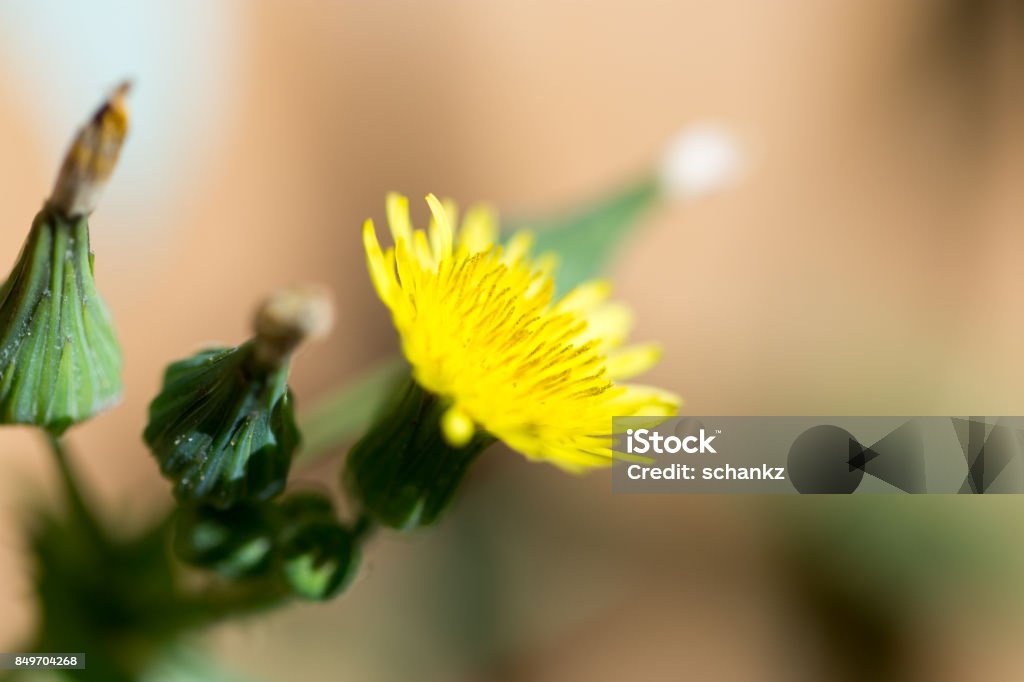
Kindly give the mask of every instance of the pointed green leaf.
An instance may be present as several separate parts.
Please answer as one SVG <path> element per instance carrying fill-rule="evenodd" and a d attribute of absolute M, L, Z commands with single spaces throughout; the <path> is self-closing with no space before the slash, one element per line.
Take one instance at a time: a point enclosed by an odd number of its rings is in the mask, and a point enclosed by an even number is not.
<path fill-rule="evenodd" d="M 639 224 L 639 220 L 656 202 L 660 194 L 655 177 L 648 177 L 629 185 L 595 202 L 581 205 L 561 216 L 530 221 L 518 220 L 513 222 L 513 230 L 523 227 L 536 231 L 534 253 L 554 252 L 558 255 L 559 265 L 556 274 L 556 296 L 563 295 L 579 284 L 602 275 L 611 262 L 618 248 L 632 229 Z"/>

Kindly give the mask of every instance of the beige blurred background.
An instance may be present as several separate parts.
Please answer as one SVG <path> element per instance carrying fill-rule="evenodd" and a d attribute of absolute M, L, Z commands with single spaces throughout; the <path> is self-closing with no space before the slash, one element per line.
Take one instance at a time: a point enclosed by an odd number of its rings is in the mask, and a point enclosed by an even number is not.
<path fill-rule="evenodd" d="M 118 78 L 134 77 L 136 121 L 124 159 L 92 224 L 98 282 L 117 319 L 126 358 L 125 404 L 71 433 L 78 462 L 108 516 L 137 527 L 166 507 L 170 497 L 139 437 L 164 365 L 210 340 L 241 341 L 255 302 L 273 287 L 300 279 L 326 282 L 336 294 L 337 329 L 329 341 L 305 350 L 292 375 L 301 406 L 396 348 L 387 318 L 367 280 L 357 234 L 364 217 L 382 218 L 385 191 L 491 201 L 508 214 L 544 214 L 602 194 L 650 169 L 670 136 L 692 122 L 714 121 L 733 130 L 747 154 L 746 172 L 736 186 L 700 201 L 661 204 L 618 257 L 613 276 L 620 296 L 638 308 L 638 338 L 661 340 L 667 353 L 651 379 L 682 394 L 691 414 L 1024 414 L 1023 314 L 1024 255 L 1024 8 L 1010 0 L 705 2 L 379 1 L 67 3 L 8 0 L 0 9 L 0 261 L 12 263 L 74 129 Z M 606 474 L 577 479 L 497 450 L 477 469 L 449 523 L 420 537 L 378 537 L 357 585 L 330 606 L 295 608 L 203 636 L 231 667 L 262 680 L 304 679 L 537 680 L 697 679 L 829 679 L 833 664 L 817 613 L 805 608 L 782 552 L 785 518 L 818 514 L 831 500 L 612 497 Z M 994 615 L 946 585 L 926 607 L 905 614 L 907 679 L 1008 679 L 1024 672 L 1018 608 Z M 54 488 L 51 464 L 33 433 L 9 428 L 0 433 L 0 650 L 8 650 L 33 626 L 30 587 L 18 526 L 26 503 Z M 916 515 L 925 527 L 953 516 L 982 530 L 1015 522 L 1024 506 L 1016 501 L 886 501 L 894 520 Z M 336 461 L 302 477 L 335 482 Z"/>

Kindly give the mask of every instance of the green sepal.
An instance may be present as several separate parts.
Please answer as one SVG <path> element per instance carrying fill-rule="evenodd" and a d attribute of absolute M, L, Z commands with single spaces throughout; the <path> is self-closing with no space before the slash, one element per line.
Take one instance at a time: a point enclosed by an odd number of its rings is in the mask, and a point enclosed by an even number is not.
<path fill-rule="evenodd" d="M 248 577 L 264 572 L 271 567 L 276 531 L 275 513 L 265 504 L 240 504 L 224 510 L 204 505 L 186 505 L 179 509 L 175 523 L 174 544 L 175 553 L 184 562 L 194 566 L 211 569 L 228 578 Z"/>
<path fill-rule="evenodd" d="M 122 358 L 108 311 L 95 288 L 88 224 L 84 216 L 71 221 L 46 205 L 36 218 L 28 238 L 10 276 L 0 289 L 0 423 L 37 425 L 58 436 L 71 425 L 83 421 L 116 404 L 122 393 Z"/>
<path fill-rule="evenodd" d="M 168 366 L 161 391 L 151 404 L 144 440 L 158 461 L 165 477 L 174 482 L 174 494 L 181 502 L 193 501 L 223 507 L 243 501 L 270 500 L 282 491 L 286 482 L 293 454 L 301 439 L 293 415 L 293 398 L 287 385 L 288 363 L 272 371 L 259 367 L 253 357 L 252 341 L 237 347 L 208 350 Z"/>
<path fill-rule="evenodd" d="M 325 601 L 338 594 L 350 584 L 358 568 L 360 554 L 357 543 L 349 530 L 332 521 L 314 520 L 302 524 L 289 534 L 282 545 L 281 575 L 295 596 L 312 601 Z"/>
<path fill-rule="evenodd" d="M 426 391 L 410 377 L 396 393 L 390 408 L 384 411 L 363 438 L 354 445 L 347 458 L 342 482 L 365 512 L 377 522 L 388 527 L 405 530 L 433 524 L 449 506 L 464 476 L 475 459 L 495 438 L 479 431 L 465 447 L 454 447 L 446 441 L 441 431 L 440 420 L 447 407 L 441 399 Z"/>

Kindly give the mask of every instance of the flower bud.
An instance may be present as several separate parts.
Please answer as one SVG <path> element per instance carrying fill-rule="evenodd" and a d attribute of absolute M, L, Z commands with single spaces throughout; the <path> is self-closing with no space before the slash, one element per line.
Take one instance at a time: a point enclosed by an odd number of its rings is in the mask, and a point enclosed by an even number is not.
<path fill-rule="evenodd" d="M 219 509 L 203 505 L 187 505 L 179 510 L 175 525 L 174 544 L 175 553 L 184 562 L 194 566 L 214 570 L 226 577 L 235 578 L 255 575 L 269 568 L 271 563 L 275 529 L 271 515 L 265 506 L 254 504 L 244 504 L 224 509 Z"/>
<path fill-rule="evenodd" d="M 121 396 L 121 356 L 107 308 L 96 292 L 87 218 L 116 163 L 128 127 L 124 101 L 127 85 L 120 87 L 81 130 L 67 156 L 51 198 L 37 216 L 13 270 L 0 289 L 0 423 L 35 424 L 58 436 L 71 425 L 89 418 L 115 404 Z"/>
<path fill-rule="evenodd" d="M 270 298 L 257 317 L 256 337 L 237 347 L 208 350 L 168 366 L 160 394 L 151 402 L 144 439 L 159 462 L 163 474 L 175 483 L 174 493 L 181 501 L 196 501 L 224 508 L 242 501 L 268 500 L 280 493 L 286 483 L 291 461 L 300 439 L 293 415 L 293 399 L 287 383 L 291 354 L 297 344 L 311 331 L 321 331 L 327 323 L 315 324 L 329 307 L 315 294 L 278 294 Z M 266 312 L 283 296 L 291 296 L 291 305 Z"/>
<path fill-rule="evenodd" d="M 348 586 L 355 574 L 359 561 L 359 550 L 349 530 L 332 521 L 318 520 L 302 524 L 283 542 L 281 572 L 283 578 L 295 595 L 306 600 L 323 601 L 331 598 Z"/>
<path fill-rule="evenodd" d="M 208 350 L 170 365 L 166 371 L 162 390 L 149 407 L 149 422 L 144 432 L 144 440 L 160 463 L 161 472 L 174 483 L 174 494 L 180 501 L 192 501 L 225 507 L 244 501 L 268 500 L 283 490 L 289 471 L 292 455 L 300 440 L 293 414 L 292 397 L 287 385 L 287 364 L 271 372 L 257 369 L 253 361 L 253 345 L 251 341 L 234 348 Z"/>

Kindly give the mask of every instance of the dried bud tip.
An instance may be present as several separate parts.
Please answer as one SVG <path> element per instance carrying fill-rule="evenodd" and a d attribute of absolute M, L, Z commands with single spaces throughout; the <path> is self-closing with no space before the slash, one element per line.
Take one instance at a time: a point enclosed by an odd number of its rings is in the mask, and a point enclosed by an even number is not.
<path fill-rule="evenodd" d="M 51 204 L 69 218 L 87 215 L 95 209 L 101 193 L 117 162 L 128 129 L 129 119 L 126 103 L 127 96 L 131 88 L 131 82 L 125 81 L 120 84 L 86 124 L 80 129 L 65 158 L 51 197 Z"/>
<path fill-rule="evenodd" d="M 258 309 L 254 321 L 257 357 L 261 362 L 273 366 L 279 365 L 303 340 L 321 338 L 330 331 L 333 321 L 333 309 L 327 292 L 323 287 L 305 285 L 281 289 L 272 294 Z"/>

